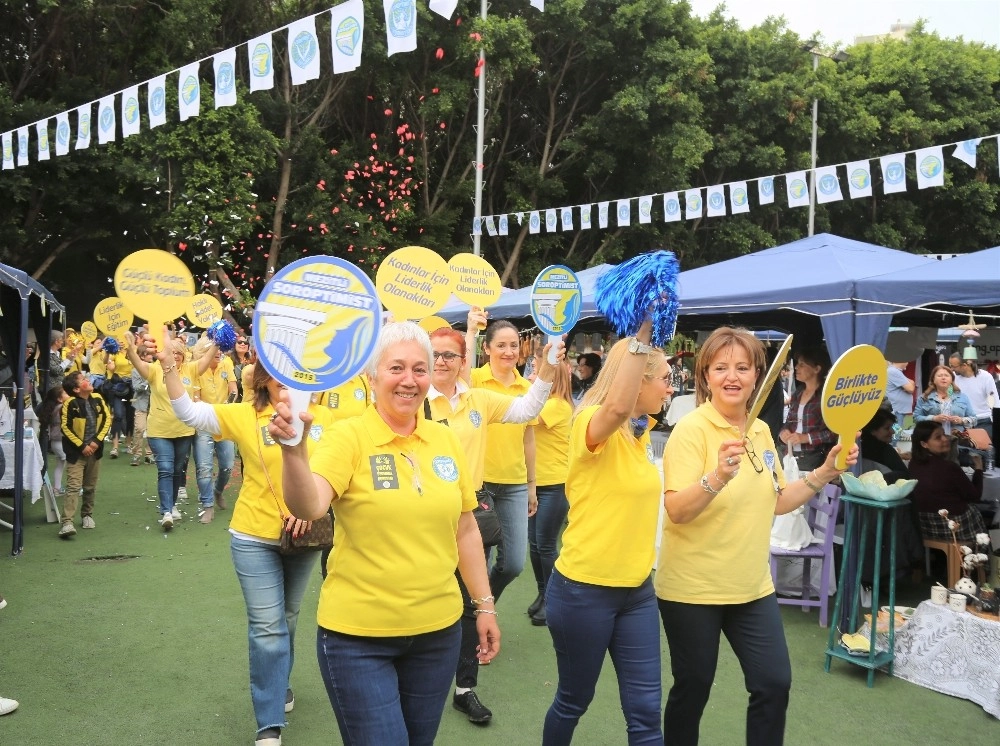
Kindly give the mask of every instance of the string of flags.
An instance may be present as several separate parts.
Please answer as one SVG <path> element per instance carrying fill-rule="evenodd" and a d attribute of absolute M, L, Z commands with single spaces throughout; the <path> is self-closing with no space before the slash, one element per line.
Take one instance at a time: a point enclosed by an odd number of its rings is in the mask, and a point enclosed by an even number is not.
<path fill-rule="evenodd" d="M 329 13 L 332 54 L 331 66 L 334 75 L 354 71 L 361 65 L 365 17 L 363 0 L 348 0 L 334 7 L 297 20 L 241 44 L 66 111 L 2 133 L 2 170 L 24 167 L 30 164 L 30 140 L 35 140 L 37 162 L 50 160 L 53 150 L 56 157 L 68 155 L 72 144 L 74 150 L 89 149 L 95 131 L 98 145 L 116 142 L 120 130 L 122 140 L 142 132 L 142 95 L 144 91 L 147 129 L 167 124 L 167 77 L 177 74 L 176 102 L 180 122 L 199 116 L 202 99 L 200 69 L 202 62 L 212 60 L 214 104 L 216 109 L 237 105 L 237 51 L 244 46 L 250 92 L 273 89 L 274 83 L 274 34 L 287 30 L 289 69 L 292 85 L 301 85 L 321 76 L 321 59 L 316 19 Z M 388 55 L 415 51 L 417 42 L 417 19 L 416 0 L 383 0 Z M 446 18 L 453 16 L 458 0 L 429 0 L 429 9 Z M 544 0 L 529 0 L 531 6 L 544 12 Z M 50 129 L 54 119 L 54 144 L 50 139 Z M 97 118 L 92 118 L 95 102 L 97 106 Z M 71 121 L 76 123 L 75 136 Z"/>
<path fill-rule="evenodd" d="M 750 213 L 750 184 L 755 182 L 758 205 L 774 204 L 777 186 L 783 179 L 789 208 L 806 207 L 810 204 L 808 170 L 800 170 L 787 173 L 690 189 L 538 210 L 489 215 L 473 219 L 472 235 L 507 236 L 512 216 L 521 226 L 527 219 L 529 233 L 588 230 L 594 227 L 594 209 L 596 205 L 596 228 L 607 229 L 614 222 L 616 227 L 631 226 L 633 218 L 633 202 L 637 208 L 638 224 L 652 224 L 654 202 L 659 198 L 662 205 L 662 223 Z M 882 178 L 882 193 L 889 194 L 907 191 L 906 162 L 908 156 L 915 155 L 915 170 L 918 189 L 944 186 L 945 148 L 954 148 L 949 155 L 976 169 L 978 145 L 985 139 L 996 138 L 1000 147 L 1000 135 L 988 136 L 902 152 L 870 159 L 817 167 L 814 173 L 816 202 L 822 204 L 844 200 L 843 182 L 851 199 L 873 196 L 872 160 L 878 160 Z"/>

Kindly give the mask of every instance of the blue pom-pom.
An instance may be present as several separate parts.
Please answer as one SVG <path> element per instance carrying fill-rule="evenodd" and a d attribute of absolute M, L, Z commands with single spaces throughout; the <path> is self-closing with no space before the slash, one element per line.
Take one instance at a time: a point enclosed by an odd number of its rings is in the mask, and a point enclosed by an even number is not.
<path fill-rule="evenodd" d="M 111 336 L 105 338 L 102 344 L 102 349 L 106 352 L 112 355 L 118 354 L 120 350 L 120 344 Z"/>
<path fill-rule="evenodd" d="M 206 331 L 206 336 L 219 347 L 222 352 L 228 352 L 233 350 L 235 346 L 236 336 L 235 331 L 230 323 L 223 320 L 212 323 Z"/>
<path fill-rule="evenodd" d="M 652 345 L 662 348 L 674 335 L 679 304 L 677 290 L 679 263 L 672 252 L 659 250 L 634 257 L 614 267 L 598 279 L 595 296 L 595 305 L 619 336 L 633 336 L 647 317 L 652 319 Z"/>

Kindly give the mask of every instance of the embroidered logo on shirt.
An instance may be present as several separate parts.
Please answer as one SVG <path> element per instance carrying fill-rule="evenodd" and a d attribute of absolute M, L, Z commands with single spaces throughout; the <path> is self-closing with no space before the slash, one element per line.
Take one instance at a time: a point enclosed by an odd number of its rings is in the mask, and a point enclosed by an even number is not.
<path fill-rule="evenodd" d="M 319 441 L 322 435 L 323 431 L 323 427 L 320 425 L 314 425 L 310 427 L 309 436 L 313 441 Z"/>
<path fill-rule="evenodd" d="M 437 456 L 432 461 L 432 468 L 435 474 L 441 479 L 448 482 L 454 482 L 459 478 L 458 469 L 456 463 L 451 457 L 443 456 Z"/>
<path fill-rule="evenodd" d="M 648 443 L 646 445 L 646 452 L 647 458 L 651 464 L 655 464 L 655 458 L 652 445 Z"/>
<path fill-rule="evenodd" d="M 472 425 L 477 428 L 481 427 L 482 421 L 482 415 L 478 410 L 472 409 L 469 414 L 469 419 Z"/>
<path fill-rule="evenodd" d="M 190 386 L 192 382 L 190 378 L 188 377 L 184 377 L 181 379 L 184 386 Z"/>
<path fill-rule="evenodd" d="M 764 460 L 765 464 L 769 470 L 774 471 L 776 460 L 776 456 L 774 452 L 770 450 L 765 450 L 764 455 Z"/>
<path fill-rule="evenodd" d="M 377 454 L 369 457 L 374 489 L 376 490 L 399 489 L 398 474 L 394 455 L 390 454 Z"/>
<path fill-rule="evenodd" d="M 365 391 L 359 387 L 354 390 L 354 396 L 356 400 L 360 401 L 364 400 L 365 396 Z"/>

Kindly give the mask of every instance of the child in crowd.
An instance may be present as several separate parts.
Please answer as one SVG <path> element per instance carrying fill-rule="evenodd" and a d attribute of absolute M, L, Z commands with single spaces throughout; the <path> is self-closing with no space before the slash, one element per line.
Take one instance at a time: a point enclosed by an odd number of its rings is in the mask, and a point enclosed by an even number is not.
<path fill-rule="evenodd" d="M 82 492 L 81 524 L 84 529 L 97 528 L 93 517 L 94 499 L 99 473 L 99 461 L 103 454 L 104 440 L 110 430 L 112 419 L 110 410 L 101 396 L 95 392 L 89 378 L 77 371 L 65 376 L 62 387 L 70 398 L 63 404 L 61 422 L 62 442 L 67 462 L 67 487 L 64 498 L 62 523 L 58 536 L 67 539 L 75 535 L 76 531 L 73 521 Z"/>

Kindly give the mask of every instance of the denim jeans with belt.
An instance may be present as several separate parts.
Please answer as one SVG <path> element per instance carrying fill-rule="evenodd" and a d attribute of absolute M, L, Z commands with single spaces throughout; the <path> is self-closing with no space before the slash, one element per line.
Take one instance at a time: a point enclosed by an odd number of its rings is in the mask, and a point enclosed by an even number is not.
<path fill-rule="evenodd" d="M 664 744 L 660 725 L 662 692 L 659 623 L 652 580 L 648 578 L 638 587 L 614 587 L 594 585 L 571 580 L 554 568 L 546 590 L 547 625 L 553 640 L 558 670 L 558 684 L 554 700 L 545 717 L 542 742 L 544 746 L 556 746 L 570 743 L 577 724 L 592 701 L 605 657 L 609 652 L 617 674 L 621 704 L 625 717 L 629 744 Z"/>
<path fill-rule="evenodd" d="M 506 587 L 519 576 L 524 567 L 527 550 L 528 526 L 528 492 L 526 484 L 503 484 L 486 482 L 483 486 L 493 496 L 496 511 L 502 525 L 502 539 L 500 544 L 495 547 L 495 560 L 489 571 L 489 578 L 491 591 L 497 601 Z M 488 550 L 487 554 L 488 560 L 492 550 Z"/>
<path fill-rule="evenodd" d="M 191 447 L 193 436 L 183 436 L 174 438 L 154 437 L 148 437 L 149 446 L 153 452 L 157 468 L 157 488 L 159 499 L 159 514 L 169 513 L 175 506 L 179 488 L 185 484 L 185 471 Z"/>
<path fill-rule="evenodd" d="M 319 557 L 319 552 L 306 552 L 295 555 L 281 555 L 278 546 L 233 536 L 230 541 L 232 558 L 246 604 L 248 620 L 250 690 L 258 732 L 268 728 L 285 726 L 285 699 L 294 660 L 294 638 L 301 602 Z"/>
<path fill-rule="evenodd" d="M 206 508 L 213 506 L 215 493 L 222 493 L 229 481 L 233 466 L 235 455 L 235 444 L 231 441 L 225 440 L 215 441 L 211 434 L 206 431 L 198 430 L 195 436 L 194 447 L 199 498 L 201 506 Z M 218 474 L 213 487 L 213 456 L 218 459 L 219 467 Z"/>
<path fill-rule="evenodd" d="M 434 742 L 450 689 L 458 657 L 461 633 L 459 621 L 442 630 L 410 636 L 372 637 L 350 635 L 319 628 L 317 638 L 317 652 L 320 670 L 345 746 L 431 746 Z"/>
<path fill-rule="evenodd" d="M 535 515 L 528 518 L 528 532 L 529 554 L 539 593 L 543 595 L 558 554 L 558 537 L 568 514 L 568 502 L 566 496 L 564 483 L 537 487 L 538 506 Z"/>

